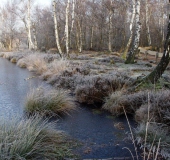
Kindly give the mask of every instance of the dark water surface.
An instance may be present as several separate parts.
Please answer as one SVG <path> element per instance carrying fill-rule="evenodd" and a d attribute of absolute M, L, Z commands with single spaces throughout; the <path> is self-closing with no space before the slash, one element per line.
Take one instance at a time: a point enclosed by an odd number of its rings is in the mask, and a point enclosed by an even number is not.
<path fill-rule="evenodd" d="M 83 145 L 78 148 L 76 152 L 80 153 L 82 158 L 103 158 L 126 157 L 130 157 L 130 154 L 128 150 L 121 148 L 128 147 L 134 154 L 134 151 L 132 143 L 124 140 L 127 136 L 126 132 L 129 131 L 125 117 L 116 118 L 105 112 L 98 109 L 90 108 L 86 106 L 80 106 L 78 110 L 74 112 L 69 116 L 64 117 L 59 119 L 58 124 L 56 124 L 56 128 L 58 128 L 64 131 L 72 137 L 81 141 Z M 27 70 L 20 68 L 4 59 L 0 58 L 0 117 L 7 118 L 24 115 L 24 101 L 27 94 L 31 88 L 36 87 L 40 85 L 47 85 L 37 78 L 33 78 L 28 80 L 24 80 L 34 75 Z M 118 129 L 114 126 L 119 122 L 122 122 L 124 126 L 125 126 L 123 130 Z"/>

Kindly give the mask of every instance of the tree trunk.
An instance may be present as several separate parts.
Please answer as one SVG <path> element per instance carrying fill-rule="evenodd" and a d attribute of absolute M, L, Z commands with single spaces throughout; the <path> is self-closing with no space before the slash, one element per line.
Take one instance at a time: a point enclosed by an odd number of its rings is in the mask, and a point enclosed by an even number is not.
<path fill-rule="evenodd" d="M 82 51 L 82 43 L 83 45 L 82 38 L 82 25 L 80 24 L 80 20 L 78 20 L 78 24 L 79 32 L 79 44 L 78 48 L 79 46 L 78 50 L 79 48 L 79 53 L 83 52 Z"/>
<path fill-rule="evenodd" d="M 169 21 L 167 30 L 167 34 L 164 46 L 164 52 L 162 57 L 159 63 L 156 67 L 149 75 L 144 78 L 144 80 L 148 80 L 153 83 L 157 82 L 158 80 L 164 72 L 169 63 L 170 59 L 169 55 L 170 49 L 170 14 L 169 16 Z"/>
<path fill-rule="evenodd" d="M 135 56 L 138 52 L 139 43 L 140 35 L 141 26 L 140 19 L 140 0 L 137 0 L 136 7 L 136 18 L 135 16 L 136 20 L 136 28 L 135 35 L 135 39 L 133 43 L 132 48 L 128 54 L 128 56 L 125 62 L 127 64 L 134 63 Z"/>
<path fill-rule="evenodd" d="M 131 44 L 133 35 L 133 28 L 134 20 L 136 11 L 135 7 L 136 9 L 135 4 L 135 0 L 132 1 L 133 6 L 132 17 L 131 18 L 130 25 L 129 29 L 130 27 L 130 36 L 126 47 L 122 56 L 123 59 L 126 59 L 127 53 Z"/>
<path fill-rule="evenodd" d="M 91 31 L 90 44 L 90 49 L 94 48 L 93 47 L 93 40 L 94 30 L 94 26 L 91 27 Z"/>
<path fill-rule="evenodd" d="M 28 0 L 27 7 L 27 27 L 28 31 L 27 29 L 28 38 L 28 42 L 29 48 L 30 50 L 35 48 L 34 47 L 32 40 L 31 33 L 31 25 L 30 12 L 30 0 Z"/>
<path fill-rule="evenodd" d="M 33 24 L 33 31 L 34 43 L 34 50 L 37 50 L 38 48 L 38 44 L 36 34 L 36 30 L 34 22 Z"/>
<path fill-rule="evenodd" d="M 73 30 L 75 19 L 75 0 L 72 0 L 72 20 L 71 24 L 70 37 L 70 48 L 72 45 L 72 36 Z"/>
<path fill-rule="evenodd" d="M 113 28 L 112 27 L 113 23 L 112 25 L 113 10 L 113 6 L 112 8 L 113 3 L 112 0 L 110 2 L 109 15 L 109 33 L 108 31 L 109 35 L 107 36 L 109 36 L 108 40 L 109 40 L 108 44 L 108 48 L 111 53 L 112 51 L 112 42 L 111 44 L 112 32 Z"/>
<path fill-rule="evenodd" d="M 54 21 L 55 33 L 55 37 L 57 46 L 59 51 L 60 57 L 63 57 L 63 55 L 59 41 L 58 27 L 57 19 L 56 12 L 56 4 L 55 0 L 53 2 L 53 13 Z"/>
<path fill-rule="evenodd" d="M 68 23 L 69 19 L 69 12 L 70 0 L 68 0 L 66 8 L 66 18 L 65 31 L 66 45 L 66 52 L 68 58 L 69 56 L 69 29 L 68 25 L 69 21 Z"/>
<path fill-rule="evenodd" d="M 149 21 L 149 15 L 148 4 L 148 0 L 145 0 L 145 8 L 146 12 L 145 10 L 146 14 L 146 23 L 147 35 L 148 45 L 151 46 L 151 38 L 150 34 Z"/>

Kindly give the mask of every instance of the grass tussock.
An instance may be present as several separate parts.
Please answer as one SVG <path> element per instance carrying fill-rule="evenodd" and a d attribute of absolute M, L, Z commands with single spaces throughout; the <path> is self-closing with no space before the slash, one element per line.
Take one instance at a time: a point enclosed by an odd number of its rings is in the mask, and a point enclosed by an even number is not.
<path fill-rule="evenodd" d="M 43 120 L 40 116 L 34 116 L 28 119 L 17 119 L 17 118 L 10 120 L 7 122 L 1 121 L 0 126 L 0 159 L 2 160 L 6 160 L 33 159 L 47 159 L 51 160 L 56 159 L 63 159 L 64 157 L 68 157 L 71 155 L 66 138 L 66 136 L 60 131 L 55 131 L 49 128 L 51 127 L 52 129 L 52 124 L 48 124 L 48 119 Z"/>
<path fill-rule="evenodd" d="M 28 63 L 26 65 L 28 70 L 34 72 L 39 75 L 40 75 L 45 72 L 46 72 L 48 68 L 47 69 L 47 64 L 44 59 L 43 56 L 36 54 L 32 54 L 28 56 L 27 56 L 25 61 Z"/>
<path fill-rule="evenodd" d="M 51 115 L 56 114 L 69 114 L 70 111 L 75 110 L 75 105 L 73 101 L 70 96 L 67 95 L 69 94 L 62 90 L 48 90 L 44 88 L 39 87 L 39 88 L 31 90 L 31 92 L 27 95 L 26 102 L 26 111 L 29 113 L 35 113 L 33 112 L 43 113 Z"/>
<path fill-rule="evenodd" d="M 105 100 L 105 105 L 104 103 L 103 108 L 109 111 L 113 114 L 118 115 L 124 114 L 123 107 L 124 107 L 127 113 L 133 113 L 138 109 L 139 109 L 142 104 L 146 104 L 148 102 L 147 97 L 147 92 L 143 91 L 143 92 L 134 93 L 132 94 L 120 92 L 121 93 L 114 92 L 108 97 Z"/>
<path fill-rule="evenodd" d="M 55 77 L 56 77 L 66 70 L 69 65 L 69 62 L 66 60 L 60 59 L 62 60 L 55 60 L 51 62 L 48 66 L 48 70 L 47 70 L 44 72 L 43 73 L 41 76 L 42 79 L 44 80 L 53 79 L 54 81 Z"/>
<path fill-rule="evenodd" d="M 116 73 L 114 74 L 105 74 L 98 76 L 90 76 L 86 78 L 84 78 L 83 83 L 83 85 L 77 85 L 76 89 L 75 91 L 77 100 L 81 103 L 89 103 L 87 104 L 99 103 L 103 102 L 104 98 L 108 96 L 111 92 L 118 90 L 119 90 L 122 88 L 126 88 L 131 83 L 129 79 L 130 79 L 129 77 L 120 73 Z"/>

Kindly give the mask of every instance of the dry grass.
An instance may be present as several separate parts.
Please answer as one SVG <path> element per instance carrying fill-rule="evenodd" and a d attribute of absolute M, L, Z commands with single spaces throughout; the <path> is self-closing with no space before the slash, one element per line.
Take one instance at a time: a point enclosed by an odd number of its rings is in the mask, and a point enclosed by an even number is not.
<path fill-rule="evenodd" d="M 26 64 L 28 70 L 34 72 L 39 75 L 40 75 L 47 71 L 48 67 L 47 68 L 47 64 L 44 59 L 43 56 L 36 54 L 32 54 L 28 56 L 27 56 L 25 60 Z"/>
<path fill-rule="evenodd" d="M 145 152 L 145 157 L 149 157 L 148 156 L 154 160 L 157 155 L 156 151 L 160 155 L 167 159 L 168 158 L 170 158 L 170 139 L 169 134 L 168 127 L 162 124 L 160 124 L 153 122 L 154 123 L 149 123 L 149 125 L 147 127 L 147 136 L 146 133 L 146 123 L 140 123 L 139 126 L 135 129 L 135 133 L 137 144 L 141 144 L 140 145 L 142 149 L 146 148 L 147 152 Z M 146 136 L 146 140 L 145 138 Z"/>
<path fill-rule="evenodd" d="M 48 65 L 48 70 L 47 70 L 44 72 L 43 73 L 41 77 L 41 79 L 47 80 L 51 78 L 54 79 L 54 77 L 58 76 L 58 75 L 62 74 L 62 72 L 66 70 L 69 65 L 69 62 L 66 60 L 60 59 L 62 60 L 57 60 L 51 61 L 53 62 Z"/>
<path fill-rule="evenodd" d="M 56 159 L 63 159 L 64 157 L 68 157 L 71 155 L 67 140 L 65 135 L 60 131 L 56 131 L 52 129 L 52 128 L 54 124 L 50 123 L 48 123 L 48 119 L 43 119 L 39 116 L 36 115 L 28 119 L 14 118 L 13 118 L 7 122 L 6 122 L 2 120 L 0 122 L 0 159 L 3 160 L 8 160 L 41 159 L 47 159 L 51 160 Z"/>
<path fill-rule="evenodd" d="M 28 113 L 32 113 L 36 112 L 41 113 L 53 115 L 58 114 L 69 114 L 70 111 L 75 110 L 75 105 L 72 98 L 64 91 L 62 90 L 51 90 L 39 87 L 39 88 L 31 90 L 31 92 L 27 95 L 26 102 L 26 110 Z"/>
<path fill-rule="evenodd" d="M 164 90 L 156 92 L 151 92 L 150 95 L 150 119 L 151 117 L 152 121 L 155 121 L 159 123 L 164 123 L 170 125 L 170 108 L 169 110 L 170 102 L 170 91 L 168 90 Z M 137 110 L 136 109 L 135 117 L 136 121 L 140 122 L 144 121 L 146 116 L 148 107 L 146 103 L 142 103 L 144 104 Z"/>
<path fill-rule="evenodd" d="M 146 104 L 147 102 L 147 92 L 140 92 L 131 94 L 129 93 L 113 92 L 110 96 L 105 99 L 105 105 L 104 103 L 103 108 L 109 111 L 113 114 L 119 115 L 124 114 L 123 107 L 124 107 L 127 113 L 131 113 L 131 114 L 135 112 L 142 104 Z"/>
<path fill-rule="evenodd" d="M 84 78 L 80 84 L 78 84 L 75 91 L 77 100 L 81 103 L 86 103 L 90 104 L 94 103 L 103 102 L 104 98 L 110 94 L 111 92 L 125 88 L 129 85 L 130 85 L 131 81 L 129 77 L 123 74 L 116 72 L 112 74 L 105 74 L 97 76 L 88 76 L 84 77 Z"/>

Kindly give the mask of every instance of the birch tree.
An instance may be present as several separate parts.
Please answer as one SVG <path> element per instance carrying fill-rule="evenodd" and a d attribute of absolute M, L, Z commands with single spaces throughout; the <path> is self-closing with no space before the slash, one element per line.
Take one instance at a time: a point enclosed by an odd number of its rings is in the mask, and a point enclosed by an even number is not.
<path fill-rule="evenodd" d="M 27 3 L 27 27 L 28 41 L 28 46 L 30 50 L 33 49 L 34 49 L 34 45 L 32 41 L 31 30 L 31 24 L 30 11 L 31 7 L 30 2 L 30 0 L 28 0 Z"/>
<path fill-rule="evenodd" d="M 130 36 L 126 47 L 122 56 L 123 59 L 126 59 L 127 53 L 129 49 L 132 42 L 133 32 L 133 27 L 134 21 L 136 10 L 135 0 L 132 0 L 132 17 L 131 17 L 129 29 L 130 29 Z"/>
<path fill-rule="evenodd" d="M 128 52 L 128 56 L 125 62 L 126 64 L 133 63 L 134 63 L 135 56 L 138 52 L 138 51 L 140 36 L 141 25 L 140 20 L 140 0 L 137 0 L 136 3 L 136 11 L 135 18 L 136 22 L 135 37 L 134 41 L 132 45 L 132 47 L 129 53 Z"/>
<path fill-rule="evenodd" d="M 60 57 L 63 57 L 63 55 L 60 44 L 59 39 L 58 26 L 57 20 L 56 9 L 56 2 L 57 1 L 53 0 L 53 14 L 54 22 L 55 36 L 57 46 L 59 51 Z"/>
<path fill-rule="evenodd" d="M 111 40 L 112 36 L 112 28 L 113 30 L 112 25 L 114 24 L 112 24 L 113 10 L 113 2 L 114 1 L 110 0 L 109 14 L 109 34 L 108 47 L 109 51 L 112 52 L 112 44 Z"/>
<path fill-rule="evenodd" d="M 148 0 L 145 0 L 145 11 L 146 15 L 145 13 L 146 19 L 146 23 L 147 37 L 148 45 L 151 46 L 151 37 L 150 33 L 149 20 L 149 15 L 148 4 Z"/>
<path fill-rule="evenodd" d="M 66 12 L 66 18 L 65 31 L 66 45 L 66 52 L 68 58 L 69 56 L 69 21 L 68 23 L 69 19 L 69 12 L 70 0 L 67 1 Z"/>
<path fill-rule="evenodd" d="M 72 20 L 71 24 L 70 37 L 70 47 L 72 44 L 72 37 L 74 25 L 75 19 L 75 0 L 72 0 L 72 12 L 71 17 L 72 15 L 72 18 L 71 22 Z"/>
<path fill-rule="evenodd" d="M 36 31 L 35 23 L 32 24 L 33 28 L 33 32 L 34 46 L 34 50 L 37 50 L 38 48 L 38 44 L 37 40 Z"/>

